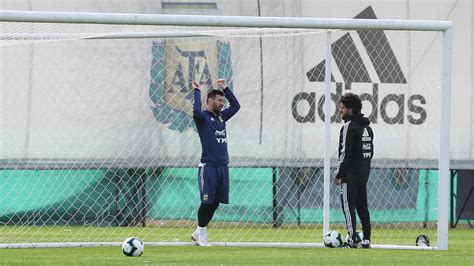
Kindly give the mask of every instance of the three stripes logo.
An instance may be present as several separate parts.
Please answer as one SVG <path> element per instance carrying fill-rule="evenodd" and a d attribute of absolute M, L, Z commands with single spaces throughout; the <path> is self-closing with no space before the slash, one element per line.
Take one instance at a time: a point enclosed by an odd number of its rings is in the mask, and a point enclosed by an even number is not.
<path fill-rule="evenodd" d="M 362 154 L 364 158 L 372 158 L 372 138 L 369 133 L 366 127 L 365 126 L 362 136 Z"/>
<path fill-rule="evenodd" d="M 372 123 L 377 123 L 381 120 L 388 124 L 405 124 L 405 119 L 411 124 L 418 125 L 424 123 L 427 117 L 425 107 L 426 101 L 425 97 L 419 94 L 409 95 L 390 93 L 381 98 L 379 85 L 386 84 L 407 84 L 407 80 L 403 72 L 399 62 L 385 33 L 381 30 L 358 30 L 355 34 L 346 33 L 331 44 L 333 59 L 335 63 L 331 70 L 331 81 L 336 84 L 336 93 L 331 95 L 331 99 L 336 105 L 336 109 L 331 118 L 331 122 L 341 123 L 337 101 L 342 95 L 344 91 L 350 91 L 354 83 L 358 83 L 371 86 L 373 92 L 360 94 L 361 100 L 369 102 L 373 108 L 367 116 Z M 300 92 L 293 99 L 292 108 L 293 116 L 298 123 L 315 123 L 316 113 L 324 121 L 323 105 L 324 101 L 324 95 L 316 103 L 316 93 Z M 325 82 L 325 77 L 325 59 L 305 73 L 310 82 Z M 369 6 L 353 18 L 357 19 L 377 19 L 373 7 Z M 297 107 L 300 101 L 306 101 L 310 107 L 308 113 L 303 115 L 298 112 Z M 388 112 L 388 105 L 394 105 L 398 107 L 398 112 Z M 405 117 L 405 106 L 408 113 Z M 338 71 L 336 76 L 334 71 Z"/>
<path fill-rule="evenodd" d="M 332 53 L 336 64 L 340 71 L 344 81 L 346 89 L 350 89 L 353 82 L 364 83 L 373 83 L 376 78 L 379 78 L 380 83 L 397 84 L 407 84 L 406 79 L 403 73 L 393 50 L 385 34 L 382 30 L 372 31 L 368 31 L 358 30 L 357 33 L 367 53 L 371 63 L 376 71 L 377 77 L 370 78 L 367 66 L 363 61 L 361 55 L 356 46 L 354 40 L 348 32 L 332 44 Z M 323 61 L 306 73 L 310 81 L 317 82 L 315 81 L 324 82 L 325 61 Z M 371 6 L 369 6 L 354 18 L 356 19 L 377 19 L 377 18 Z"/>
<path fill-rule="evenodd" d="M 370 136 L 367 130 L 367 128 L 364 128 L 363 134 L 362 135 L 363 137 L 367 137 Z"/>

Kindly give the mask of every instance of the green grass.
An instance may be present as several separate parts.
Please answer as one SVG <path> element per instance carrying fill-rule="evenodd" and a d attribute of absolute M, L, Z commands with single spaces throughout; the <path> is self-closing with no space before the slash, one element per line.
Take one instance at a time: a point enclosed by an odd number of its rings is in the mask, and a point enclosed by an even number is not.
<path fill-rule="evenodd" d="M 120 242 L 130 236 L 136 236 L 147 242 L 174 241 L 183 242 L 190 241 L 190 235 L 195 229 L 194 225 L 165 224 L 160 226 L 134 227 L 127 227 L 61 226 L 0 226 L 0 243 L 19 243 L 44 242 Z M 291 226 L 277 229 L 269 225 L 261 225 L 261 227 L 244 227 L 234 224 L 213 224 L 208 230 L 211 242 L 240 242 L 244 241 L 251 242 L 322 242 L 322 228 L 309 225 L 304 225 L 299 227 Z M 393 244 L 412 245 L 418 234 L 425 234 L 435 240 L 436 231 L 432 229 L 412 229 L 381 228 L 373 225 L 372 241 L 377 244 Z M 346 232 L 342 225 L 332 225 L 332 229 L 341 232 Z M 404 225 L 405 228 L 410 226 Z"/>
<path fill-rule="evenodd" d="M 177 264 L 290 264 L 294 265 L 309 264 L 349 264 L 349 263 L 378 265 L 379 264 L 402 265 L 406 264 L 471 265 L 474 260 L 474 229 L 457 229 L 449 231 L 449 251 L 397 250 L 387 250 L 377 249 L 365 250 L 361 249 L 355 250 L 316 248 L 245 248 L 223 247 L 158 247 L 146 246 L 143 256 L 136 258 L 122 256 L 120 247 L 48 248 L 36 249 L 0 249 L 0 265 L 130 265 Z M 401 236 L 412 233 L 411 231 L 404 233 L 399 230 Z"/>

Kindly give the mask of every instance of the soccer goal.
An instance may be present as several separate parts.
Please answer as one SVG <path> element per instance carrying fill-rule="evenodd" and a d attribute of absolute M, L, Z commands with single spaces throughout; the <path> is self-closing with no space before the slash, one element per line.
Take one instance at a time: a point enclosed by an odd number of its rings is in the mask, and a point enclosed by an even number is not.
<path fill-rule="evenodd" d="M 241 111 L 227 123 L 231 181 L 230 204 L 220 207 L 208 228 L 209 240 L 213 245 L 253 246 L 322 247 L 323 233 L 334 229 L 346 235 L 338 188 L 330 181 L 336 164 L 339 130 L 342 125 L 337 104 L 338 97 L 348 92 L 358 93 L 363 101 L 363 112 L 373 124 L 375 153 L 368 188 L 372 227 L 372 246 L 376 248 L 425 248 L 446 250 L 448 238 L 451 47 L 451 22 L 397 20 L 242 17 L 38 12 L 0 11 L 0 85 L 0 248 L 119 245 L 128 237 L 138 237 L 150 245 L 192 245 L 190 237 L 196 225 L 199 196 L 197 170 L 201 148 L 192 117 L 192 80 L 197 80 L 207 90 L 217 88 L 216 79 L 226 79 L 241 104 Z M 415 238 L 421 234 L 429 235 L 431 247 L 415 247 Z"/>

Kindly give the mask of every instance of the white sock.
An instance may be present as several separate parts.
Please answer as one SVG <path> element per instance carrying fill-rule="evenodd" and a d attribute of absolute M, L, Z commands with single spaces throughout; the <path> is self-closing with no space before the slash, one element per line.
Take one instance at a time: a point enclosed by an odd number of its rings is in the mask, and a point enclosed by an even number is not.
<path fill-rule="evenodd" d="M 364 244 L 365 245 L 370 243 L 370 241 L 366 239 L 365 238 L 362 242 L 362 244 Z"/>
<path fill-rule="evenodd" d="M 198 232 L 199 230 L 199 234 L 200 238 L 202 236 L 204 236 L 202 237 L 207 236 L 207 234 L 206 227 L 199 227 L 198 225 L 197 230 Z"/>

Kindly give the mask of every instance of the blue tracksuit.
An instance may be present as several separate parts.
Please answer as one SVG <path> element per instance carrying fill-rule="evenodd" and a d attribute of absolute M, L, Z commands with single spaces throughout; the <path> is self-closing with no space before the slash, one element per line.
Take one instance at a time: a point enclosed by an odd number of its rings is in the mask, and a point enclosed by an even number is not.
<path fill-rule="evenodd" d="M 213 203 L 215 202 L 228 203 L 229 181 L 228 170 L 227 166 L 229 162 L 228 156 L 226 132 L 226 123 L 240 108 L 240 104 L 230 89 L 226 88 L 224 91 L 226 97 L 230 103 L 230 107 L 223 110 L 217 115 L 207 110 L 201 110 L 201 92 L 198 90 L 194 90 L 193 116 L 199 136 L 202 148 L 202 153 L 198 176 L 199 180 L 201 199 L 202 203 Z"/>

